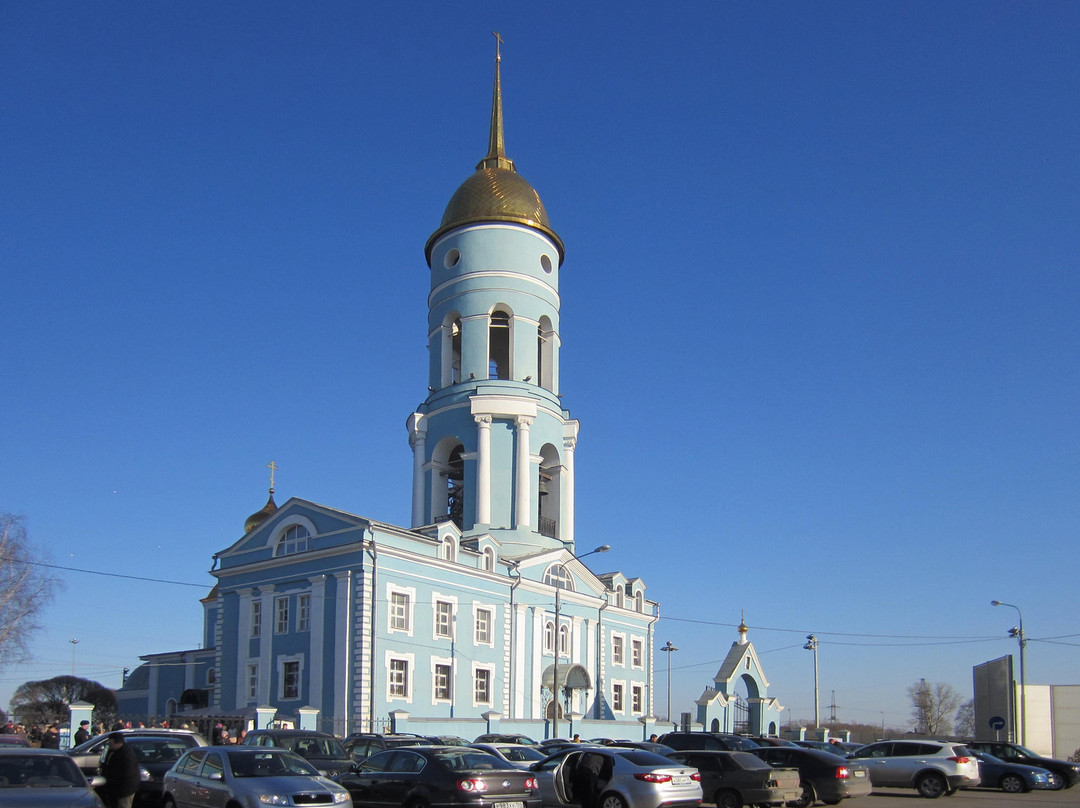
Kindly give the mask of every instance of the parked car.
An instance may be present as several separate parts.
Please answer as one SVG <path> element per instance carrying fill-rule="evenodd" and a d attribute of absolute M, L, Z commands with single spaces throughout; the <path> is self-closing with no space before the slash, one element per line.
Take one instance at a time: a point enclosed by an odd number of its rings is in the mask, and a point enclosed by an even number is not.
<path fill-rule="evenodd" d="M 1058 776 L 1049 770 L 1031 765 L 1006 762 L 989 753 L 977 750 L 970 751 L 978 759 L 980 766 L 980 786 L 986 788 L 999 789 L 1008 793 L 1021 793 L 1036 789 L 1053 789 L 1059 781 Z"/>
<path fill-rule="evenodd" d="M 340 742 L 334 735 L 310 730 L 261 729 L 248 732 L 242 746 L 254 746 L 264 748 L 284 748 L 295 753 L 312 764 L 315 768 L 329 776 L 349 770 L 354 763 Z"/>
<path fill-rule="evenodd" d="M 346 737 L 343 743 L 343 747 L 346 753 L 354 763 L 358 763 L 381 751 L 398 747 L 437 744 L 441 743 L 434 738 L 410 733 L 390 734 L 364 733 L 356 733 Z"/>
<path fill-rule="evenodd" d="M 85 775 L 90 778 L 97 773 L 103 755 L 108 747 L 107 741 L 109 732 L 93 737 L 67 751 Z M 124 735 L 126 741 L 134 737 L 163 738 L 168 739 L 173 743 L 182 744 L 185 749 L 208 745 L 206 739 L 198 733 L 185 730 L 157 728 L 149 729 L 141 729 L 116 730 Z"/>
<path fill-rule="evenodd" d="M 0 734 L 0 748 L 16 747 L 29 748 L 30 744 L 25 735 L 19 734 Z"/>
<path fill-rule="evenodd" d="M 876 742 L 860 748 L 847 759 L 867 764 L 875 790 L 882 787 L 903 788 L 915 788 L 922 797 L 931 798 L 953 793 L 961 787 L 978 785 L 980 779 L 978 762 L 963 744 L 930 740 L 904 740 Z"/>
<path fill-rule="evenodd" d="M 989 753 L 1009 763 L 1027 764 L 1046 769 L 1059 776 L 1060 782 L 1051 787 L 1055 788 L 1068 788 L 1080 784 L 1080 765 L 1062 760 L 1042 756 L 1019 744 L 1005 742 L 971 741 L 966 743 L 968 748 Z"/>
<path fill-rule="evenodd" d="M 547 757 L 537 747 L 523 744 L 495 743 L 487 744 L 482 743 L 478 744 L 469 744 L 470 748 L 475 748 L 499 758 L 508 765 L 514 768 L 527 769 L 533 764 Z"/>
<path fill-rule="evenodd" d="M 0 806 L 33 806 L 37 808 L 104 808 L 103 803 L 72 758 L 60 750 L 30 748 L 15 746 L 0 747 Z M 103 785 L 103 781 L 99 776 L 98 783 Z"/>
<path fill-rule="evenodd" d="M 596 805 L 600 808 L 655 808 L 681 806 L 698 807 L 703 799 L 699 773 L 693 768 L 644 750 L 609 746 L 576 744 L 535 764 L 530 768 L 536 775 L 545 808 L 578 806 L 582 797 L 574 791 L 582 786 L 582 772 L 595 772 Z"/>
<path fill-rule="evenodd" d="M 812 749 L 820 751 L 825 751 L 840 757 L 845 758 L 859 746 L 853 744 L 853 748 L 849 749 L 839 743 L 828 742 L 824 741 L 799 740 L 792 742 L 797 746 L 808 749 Z"/>
<path fill-rule="evenodd" d="M 667 756 L 672 760 L 698 769 L 705 802 L 711 802 L 719 808 L 740 808 L 744 805 L 781 805 L 798 799 L 802 792 L 799 775 L 796 769 L 776 769 L 749 752 L 718 750 L 688 750 L 674 752 Z"/>
<path fill-rule="evenodd" d="M 616 741 L 609 745 L 616 747 L 623 748 L 634 748 L 641 749 L 652 752 L 661 756 L 665 756 L 669 753 L 676 750 L 666 745 L 657 742 L 643 741 Z"/>
<path fill-rule="evenodd" d="M 761 747 L 772 746 L 793 746 L 797 745 L 793 741 L 773 736 L 746 736 Z"/>
<path fill-rule="evenodd" d="M 507 808 L 542 808 L 536 777 L 532 772 L 510 768 L 500 759 L 474 748 L 445 746 L 418 746 L 393 749 L 377 753 L 356 766 L 355 770 L 337 775 L 334 780 L 349 791 L 355 804 L 371 808 L 400 808 L 404 806 L 423 806 L 427 808 L 490 808 L 493 804 Z"/>
<path fill-rule="evenodd" d="M 848 761 L 823 750 L 807 749 L 792 745 L 764 747 L 751 752 L 771 766 L 781 768 L 796 768 L 799 772 L 801 795 L 791 803 L 796 808 L 808 808 L 819 800 L 828 805 L 838 805 L 843 799 L 868 795 L 873 791 L 868 767 L 854 761 Z"/>
<path fill-rule="evenodd" d="M 287 749 L 269 747 L 240 745 L 204 747 L 187 752 L 165 776 L 163 804 L 165 808 L 218 808 L 225 805 L 246 808 L 262 808 L 267 805 L 332 805 L 352 808 L 352 802 L 346 789 L 322 775 L 307 761 Z"/>
<path fill-rule="evenodd" d="M 746 737 L 727 733 L 695 732 L 676 731 L 664 734 L 658 738 L 658 742 L 679 750 L 711 750 L 734 751 L 747 751 L 760 747 L 758 743 Z"/>
<path fill-rule="evenodd" d="M 527 736 L 520 734 L 512 734 L 495 733 L 493 734 L 483 734 L 474 739 L 473 743 L 515 743 L 529 745 L 537 745 L 537 741 Z"/>

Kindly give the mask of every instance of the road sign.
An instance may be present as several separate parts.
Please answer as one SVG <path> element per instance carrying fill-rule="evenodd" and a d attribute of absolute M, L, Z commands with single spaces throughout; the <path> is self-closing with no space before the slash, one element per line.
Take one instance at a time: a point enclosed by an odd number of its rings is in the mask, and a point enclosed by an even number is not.
<path fill-rule="evenodd" d="M 1004 718 L 1000 716 L 992 716 L 989 720 L 989 727 L 994 730 L 1000 730 L 1005 728 L 1006 722 Z"/>

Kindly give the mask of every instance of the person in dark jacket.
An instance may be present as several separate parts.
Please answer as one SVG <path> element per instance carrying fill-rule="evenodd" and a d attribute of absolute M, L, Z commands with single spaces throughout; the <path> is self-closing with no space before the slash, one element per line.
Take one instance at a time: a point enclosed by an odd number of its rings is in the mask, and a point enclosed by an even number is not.
<path fill-rule="evenodd" d="M 91 735 L 90 730 L 90 723 L 87 719 L 80 722 L 78 730 L 74 733 L 74 737 L 73 741 L 74 745 L 78 745 L 90 739 Z"/>
<path fill-rule="evenodd" d="M 114 732 L 108 736 L 108 750 L 100 770 L 106 782 L 100 793 L 109 808 L 132 808 L 133 800 L 140 783 L 140 769 L 135 749 L 126 743 L 122 733 Z"/>

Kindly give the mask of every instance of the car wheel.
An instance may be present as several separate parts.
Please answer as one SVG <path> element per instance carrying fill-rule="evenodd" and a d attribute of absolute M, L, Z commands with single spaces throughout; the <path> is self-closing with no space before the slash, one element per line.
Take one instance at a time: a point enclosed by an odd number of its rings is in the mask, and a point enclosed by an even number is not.
<path fill-rule="evenodd" d="M 716 808 L 742 808 L 742 799 L 740 795 L 737 791 L 729 789 L 724 789 L 717 792 L 715 796 L 714 801 Z"/>
<path fill-rule="evenodd" d="M 163 800 L 163 808 L 176 808 L 175 801 L 171 795 L 166 795 Z"/>
<path fill-rule="evenodd" d="M 787 805 L 793 808 L 811 808 L 816 801 L 816 795 L 813 786 L 808 782 L 802 781 L 800 784 L 802 790 L 799 799 L 788 802 Z"/>
<path fill-rule="evenodd" d="M 939 774 L 927 774 L 920 777 L 916 784 L 916 788 L 920 795 L 926 798 L 938 798 L 945 794 L 948 789 L 947 783 L 944 777 Z"/>
<path fill-rule="evenodd" d="M 609 792 L 604 794 L 603 794 L 598 802 L 598 808 L 627 808 L 625 801 L 617 794 Z"/>
<path fill-rule="evenodd" d="M 1006 774 L 1000 779 L 999 786 L 1002 791 L 1009 793 L 1020 793 L 1026 791 L 1025 783 L 1021 777 L 1013 774 Z"/>
<path fill-rule="evenodd" d="M 831 800 L 823 800 L 825 805 L 832 806 L 839 805 L 842 800 L 836 799 Z"/>

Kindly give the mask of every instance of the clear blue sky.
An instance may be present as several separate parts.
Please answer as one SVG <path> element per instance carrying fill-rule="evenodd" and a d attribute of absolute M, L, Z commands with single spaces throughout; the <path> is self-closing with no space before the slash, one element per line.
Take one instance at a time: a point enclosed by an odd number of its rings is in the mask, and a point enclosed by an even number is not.
<path fill-rule="evenodd" d="M 583 426 L 577 456 L 578 547 L 613 546 L 593 567 L 642 577 L 663 608 L 656 643 L 674 642 L 673 703 L 681 711 L 707 686 L 733 640 L 742 609 L 776 696 L 795 718 L 813 718 L 812 656 L 801 647 L 809 631 L 819 636 L 822 714 L 834 691 L 840 719 L 908 725 L 906 687 L 922 677 L 971 693 L 971 665 L 1015 651 L 1013 610 L 989 607 L 994 598 L 1021 605 L 1029 635 L 1028 681 L 1076 684 L 1080 659 L 1080 438 L 1078 434 L 1080 315 L 1080 4 L 1064 2 L 737 3 L 57 2 L 18 0 L 0 5 L 0 282 L 4 336 L 0 350 L 0 509 L 23 514 L 54 565 L 193 584 L 189 587 L 57 570 L 66 585 L 47 612 L 32 664 L 0 671 L 0 704 L 20 682 L 72 672 L 115 686 L 140 654 L 198 647 L 212 555 L 240 537 L 245 517 L 265 503 L 268 461 L 279 464 L 277 501 L 297 496 L 396 524 L 408 524 L 411 456 L 404 421 L 426 394 L 426 268 L 422 249 L 451 195 L 486 151 L 495 30 L 502 32 L 507 153 L 539 192 L 568 251 L 562 277 L 563 402 Z M 667 671 L 659 660 L 656 703 L 663 709 Z"/>

